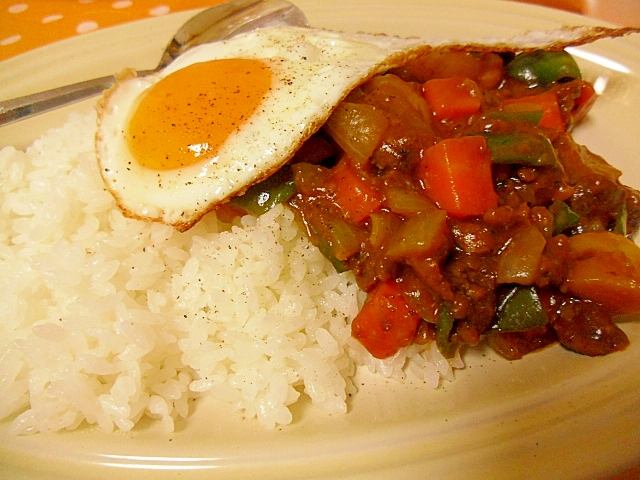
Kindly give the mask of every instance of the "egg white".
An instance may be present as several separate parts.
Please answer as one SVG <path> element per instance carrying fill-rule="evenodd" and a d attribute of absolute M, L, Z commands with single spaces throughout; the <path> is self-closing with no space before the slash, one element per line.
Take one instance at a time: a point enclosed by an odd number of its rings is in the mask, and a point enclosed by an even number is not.
<path fill-rule="evenodd" d="M 455 45 L 443 40 L 426 45 L 423 40 L 364 34 L 347 34 L 307 28 L 279 26 L 256 30 L 224 41 L 199 46 L 183 54 L 164 70 L 154 75 L 121 81 L 105 95 L 99 106 L 99 122 L 96 144 L 101 173 L 108 188 L 125 214 L 131 217 L 164 222 L 182 230 L 188 229 L 208 212 L 274 172 L 290 159 L 302 143 L 320 127 L 339 103 L 350 91 L 376 74 L 397 66 L 439 45 L 460 50 L 497 50 L 510 51 L 549 47 L 560 48 L 590 41 L 605 36 L 622 35 L 629 30 L 597 27 L 575 27 L 543 32 L 532 32 L 507 40 L 492 39 L 483 44 Z M 190 166 L 174 170 L 154 170 L 141 166 L 133 157 L 125 138 L 124 132 L 140 98 L 147 89 L 171 73 L 195 63 L 226 58 L 259 59 L 270 66 L 272 73 L 272 87 L 250 119 L 236 132 L 230 135 L 212 158 Z"/>
<path fill-rule="evenodd" d="M 355 86 L 379 72 L 391 68 L 388 59 L 401 51 L 405 60 L 419 44 L 419 40 L 380 36 L 346 35 L 326 31 L 292 27 L 275 27 L 255 31 L 221 42 L 199 46 L 187 52 L 158 74 L 123 81 L 106 94 L 100 108 L 97 151 L 103 178 L 120 206 L 129 216 L 164 222 L 182 230 L 187 229 L 210 210 L 272 173 L 293 156 L 299 145 L 319 128 L 337 105 Z M 142 166 L 133 158 L 123 133 L 142 94 L 153 85 L 171 73 L 194 63 L 224 58 L 248 58 L 259 59 L 268 65 L 272 73 L 272 87 L 256 111 L 237 132 L 231 134 L 213 157 L 200 163 L 174 170 L 154 170 Z"/>

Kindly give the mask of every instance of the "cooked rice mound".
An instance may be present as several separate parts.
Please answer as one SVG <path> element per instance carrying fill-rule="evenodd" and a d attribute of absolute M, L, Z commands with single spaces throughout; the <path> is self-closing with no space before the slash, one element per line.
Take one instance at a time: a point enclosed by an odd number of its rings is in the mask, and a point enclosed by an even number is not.
<path fill-rule="evenodd" d="M 130 430 L 144 415 L 158 420 L 167 432 L 173 431 L 175 421 L 188 416 L 194 399 L 208 395 L 228 403 L 244 417 L 257 419 L 267 427 L 290 424 L 293 417 L 288 407 L 306 394 L 315 406 L 332 415 L 347 412 L 347 396 L 356 391 L 351 380 L 359 363 L 386 376 L 401 379 L 407 369 L 432 386 L 437 386 L 441 378 L 452 379 L 452 367 L 433 346 L 410 346 L 388 361 L 374 360 L 350 335 L 350 324 L 364 298 L 350 273 L 337 274 L 331 265 L 307 239 L 290 210 L 280 205 L 258 219 L 247 215 L 231 225 L 218 220 L 214 212 L 185 234 L 159 223 L 148 223 L 123 217 L 100 178 L 94 152 L 95 113 L 86 116 L 72 115 L 64 127 L 49 132 L 23 153 L 10 147 L 0 151 L 0 299 L 0 418 L 10 422 L 15 434 L 73 429 L 84 423 L 99 426 L 103 431 Z M 462 366 L 458 357 L 452 365 Z"/>

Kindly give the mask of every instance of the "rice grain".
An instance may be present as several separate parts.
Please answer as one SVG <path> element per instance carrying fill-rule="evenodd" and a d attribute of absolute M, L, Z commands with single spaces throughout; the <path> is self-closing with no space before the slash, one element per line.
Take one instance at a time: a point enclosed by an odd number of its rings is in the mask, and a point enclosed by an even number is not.
<path fill-rule="evenodd" d="M 297 226 L 292 211 L 280 205 L 258 218 L 246 215 L 231 225 L 218 220 L 213 212 L 188 232 L 180 233 L 169 226 L 124 218 L 104 188 L 94 155 L 95 113 L 86 116 L 72 115 L 65 125 L 46 134 L 23 153 L 10 147 L 0 150 L 0 352 L 0 419 L 10 419 L 15 434 L 73 429 L 85 424 L 96 425 L 104 431 L 131 430 L 143 416 L 159 420 L 163 431 L 172 432 L 176 422 L 189 416 L 191 401 L 207 395 L 229 403 L 240 414 L 271 428 L 292 422 L 290 406 L 304 396 L 329 415 L 347 412 L 347 396 L 356 390 L 351 380 L 359 363 L 390 377 L 402 379 L 406 368 L 436 387 L 441 378 L 451 378 L 451 365 L 432 349 L 414 346 L 386 361 L 374 361 L 350 335 L 350 323 L 364 300 L 350 273 L 337 273 Z"/>

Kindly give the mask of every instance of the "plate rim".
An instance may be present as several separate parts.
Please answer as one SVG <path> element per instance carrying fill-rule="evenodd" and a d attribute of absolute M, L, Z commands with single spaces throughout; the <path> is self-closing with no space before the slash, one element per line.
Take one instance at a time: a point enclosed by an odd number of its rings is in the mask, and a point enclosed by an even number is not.
<path fill-rule="evenodd" d="M 512 5 L 509 7 L 505 7 L 510 11 L 520 10 L 528 12 L 535 12 L 542 8 L 537 6 L 513 3 L 511 2 L 500 2 L 496 1 L 489 2 L 486 4 L 501 5 L 501 6 L 508 5 Z M 114 29 L 123 30 L 127 30 L 133 27 L 133 24 L 137 24 L 139 22 L 131 22 L 129 24 L 112 27 L 103 31 L 93 32 L 86 34 L 95 36 L 105 31 L 109 30 L 109 33 L 113 33 Z M 52 46 L 40 47 L 49 50 L 50 52 L 52 48 L 58 49 L 60 48 L 65 49 L 67 43 L 76 43 L 78 37 L 73 37 L 70 39 L 64 40 L 57 42 L 53 48 Z M 11 62 L 15 59 L 29 55 L 33 52 L 29 52 L 29 53 L 17 56 L 0 63 L 0 71 L 7 62 Z M 473 1 L 467 1 L 455 0 L 452 4 L 454 5 L 475 4 Z M 186 16 L 187 12 L 180 12 L 171 14 L 173 20 L 178 16 Z M 416 2 L 419 3 L 426 3 L 435 5 L 439 2 L 430 1 L 428 2 Z M 139 21 L 140 22 L 145 22 L 150 21 L 152 24 L 155 19 L 147 19 Z M 574 14 L 569 14 L 572 20 L 576 20 Z M 515 7 L 515 5 L 526 6 L 526 8 Z M 200 9 L 189 11 L 191 14 L 196 12 Z M 558 15 L 558 17 L 564 17 L 564 15 Z M 640 457 L 637 458 L 640 465 Z M 336 0 L 332 3 L 338 3 Z M 404 2 L 408 4 L 412 2 Z M 348 471 L 346 473 L 354 473 Z M 63 43 L 66 45 L 61 46 Z M 302 4 L 304 2 L 298 2 Z M 82 37 L 86 39 L 88 37 Z M 1 451 L 3 447 L 0 447 Z M 604 22 L 599 22 L 600 24 Z"/>

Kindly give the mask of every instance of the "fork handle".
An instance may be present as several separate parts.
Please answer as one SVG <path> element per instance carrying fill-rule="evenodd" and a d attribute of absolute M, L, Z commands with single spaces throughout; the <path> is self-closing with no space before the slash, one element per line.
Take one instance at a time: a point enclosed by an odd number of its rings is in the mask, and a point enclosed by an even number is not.
<path fill-rule="evenodd" d="M 70 104 L 74 103 L 98 94 L 113 85 L 116 81 L 116 77 L 111 75 L 49 90 L 42 92 L 4 101 L 0 101 L 0 125 L 4 125 Z"/>

